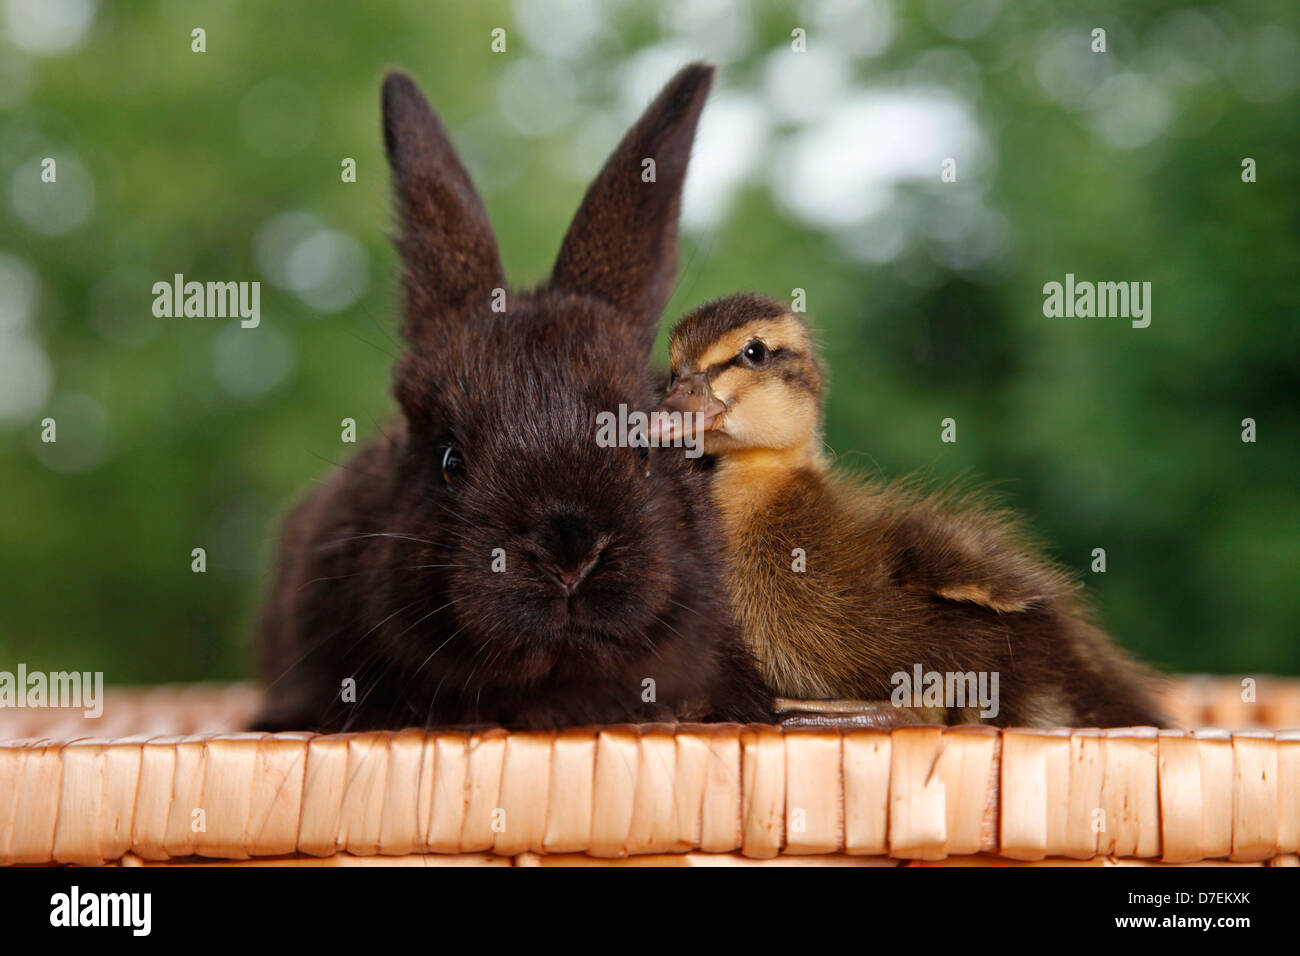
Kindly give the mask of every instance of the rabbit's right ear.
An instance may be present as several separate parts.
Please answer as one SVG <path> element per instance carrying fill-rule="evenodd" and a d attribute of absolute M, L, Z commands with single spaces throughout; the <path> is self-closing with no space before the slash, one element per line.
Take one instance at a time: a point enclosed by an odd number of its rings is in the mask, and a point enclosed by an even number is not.
<path fill-rule="evenodd" d="M 390 73 L 385 79 L 382 98 L 385 147 L 392 172 L 400 231 L 396 244 L 403 262 L 406 303 L 405 337 L 414 342 L 428 333 L 446 313 L 457 310 L 479 295 L 486 305 L 493 289 L 506 285 L 497 246 L 485 209 L 442 124 L 412 79 L 401 72 Z"/>
<path fill-rule="evenodd" d="M 696 127 L 711 83 L 713 67 L 698 62 L 682 69 L 667 85 L 623 139 L 588 190 L 564 240 L 551 278 L 551 287 L 603 299 L 622 310 L 647 353 L 655 336 L 658 317 L 669 297 L 676 272 L 678 215 L 682 190 Z"/>

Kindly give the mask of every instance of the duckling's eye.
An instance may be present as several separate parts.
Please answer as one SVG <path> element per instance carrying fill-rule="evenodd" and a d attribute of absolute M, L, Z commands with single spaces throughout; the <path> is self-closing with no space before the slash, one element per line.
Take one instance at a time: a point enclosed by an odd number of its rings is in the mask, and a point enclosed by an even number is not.
<path fill-rule="evenodd" d="M 463 475 L 465 468 L 463 457 L 458 449 L 453 446 L 447 446 L 444 452 L 442 460 L 442 476 L 445 485 L 451 486 L 456 479 Z"/>
<path fill-rule="evenodd" d="M 753 340 L 744 347 L 741 353 L 746 362 L 753 366 L 761 365 L 767 360 L 769 353 L 767 347 L 760 340 Z"/>

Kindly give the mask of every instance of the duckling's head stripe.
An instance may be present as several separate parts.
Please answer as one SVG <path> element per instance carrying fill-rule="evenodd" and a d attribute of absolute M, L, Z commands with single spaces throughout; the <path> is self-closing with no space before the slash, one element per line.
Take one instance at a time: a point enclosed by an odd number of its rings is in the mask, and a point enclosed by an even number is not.
<path fill-rule="evenodd" d="M 712 301 L 701 306 L 682 319 L 672 330 L 670 341 L 670 360 L 675 368 L 687 365 L 697 368 L 704 354 L 724 339 L 728 333 L 758 319 L 775 319 L 789 314 L 786 307 L 775 299 L 755 294 L 741 294 Z"/>

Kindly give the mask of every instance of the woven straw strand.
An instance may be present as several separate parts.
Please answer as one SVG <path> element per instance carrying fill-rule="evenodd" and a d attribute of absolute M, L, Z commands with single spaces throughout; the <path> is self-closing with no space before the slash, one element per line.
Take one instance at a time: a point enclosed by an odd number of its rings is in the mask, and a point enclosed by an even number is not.
<path fill-rule="evenodd" d="M 740 854 L 751 859 L 842 854 L 924 862 L 985 853 L 1016 861 L 1122 859 L 1183 863 L 1218 858 L 1245 863 L 1288 857 L 1300 850 L 1300 732 L 1160 731 L 1150 729 L 1033 731 L 911 726 L 892 731 L 753 725 L 640 725 L 533 733 L 475 732 L 183 736 L 0 743 L 0 863 L 101 863 L 130 857 L 142 862 L 200 857 L 234 860 L 292 855 L 412 858 L 421 854 L 583 855 L 604 859 L 699 852 Z"/>

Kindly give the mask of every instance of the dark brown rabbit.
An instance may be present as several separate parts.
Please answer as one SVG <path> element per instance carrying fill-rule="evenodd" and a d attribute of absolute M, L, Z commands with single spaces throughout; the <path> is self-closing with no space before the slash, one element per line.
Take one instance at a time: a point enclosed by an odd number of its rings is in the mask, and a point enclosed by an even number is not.
<path fill-rule="evenodd" d="M 259 728 L 336 730 L 485 723 L 531 728 L 626 721 L 770 719 L 771 701 L 738 638 L 719 576 L 719 540 L 702 481 L 678 456 L 648 456 L 646 448 L 598 446 L 598 413 L 653 409 L 658 397 L 647 367 L 655 328 L 675 275 L 677 213 L 690 147 L 713 71 L 699 64 L 680 72 L 628 133 L 588 191 L 563 243 L 550 280 L 532 292 L 509 291 L 484 208 L 437 117 L 408 76 L 390 74 L 383 88 L 384 136 L 395 185 L 404 275 L 406 351 L 394 371 L 401 418 L 292 513 L 285 530 L 279 570 L 264 611 L 261 632 L 262 672 L 268 690 Z M 653 181 L 642 179 L 644 159 L 656 160 Z"/>

